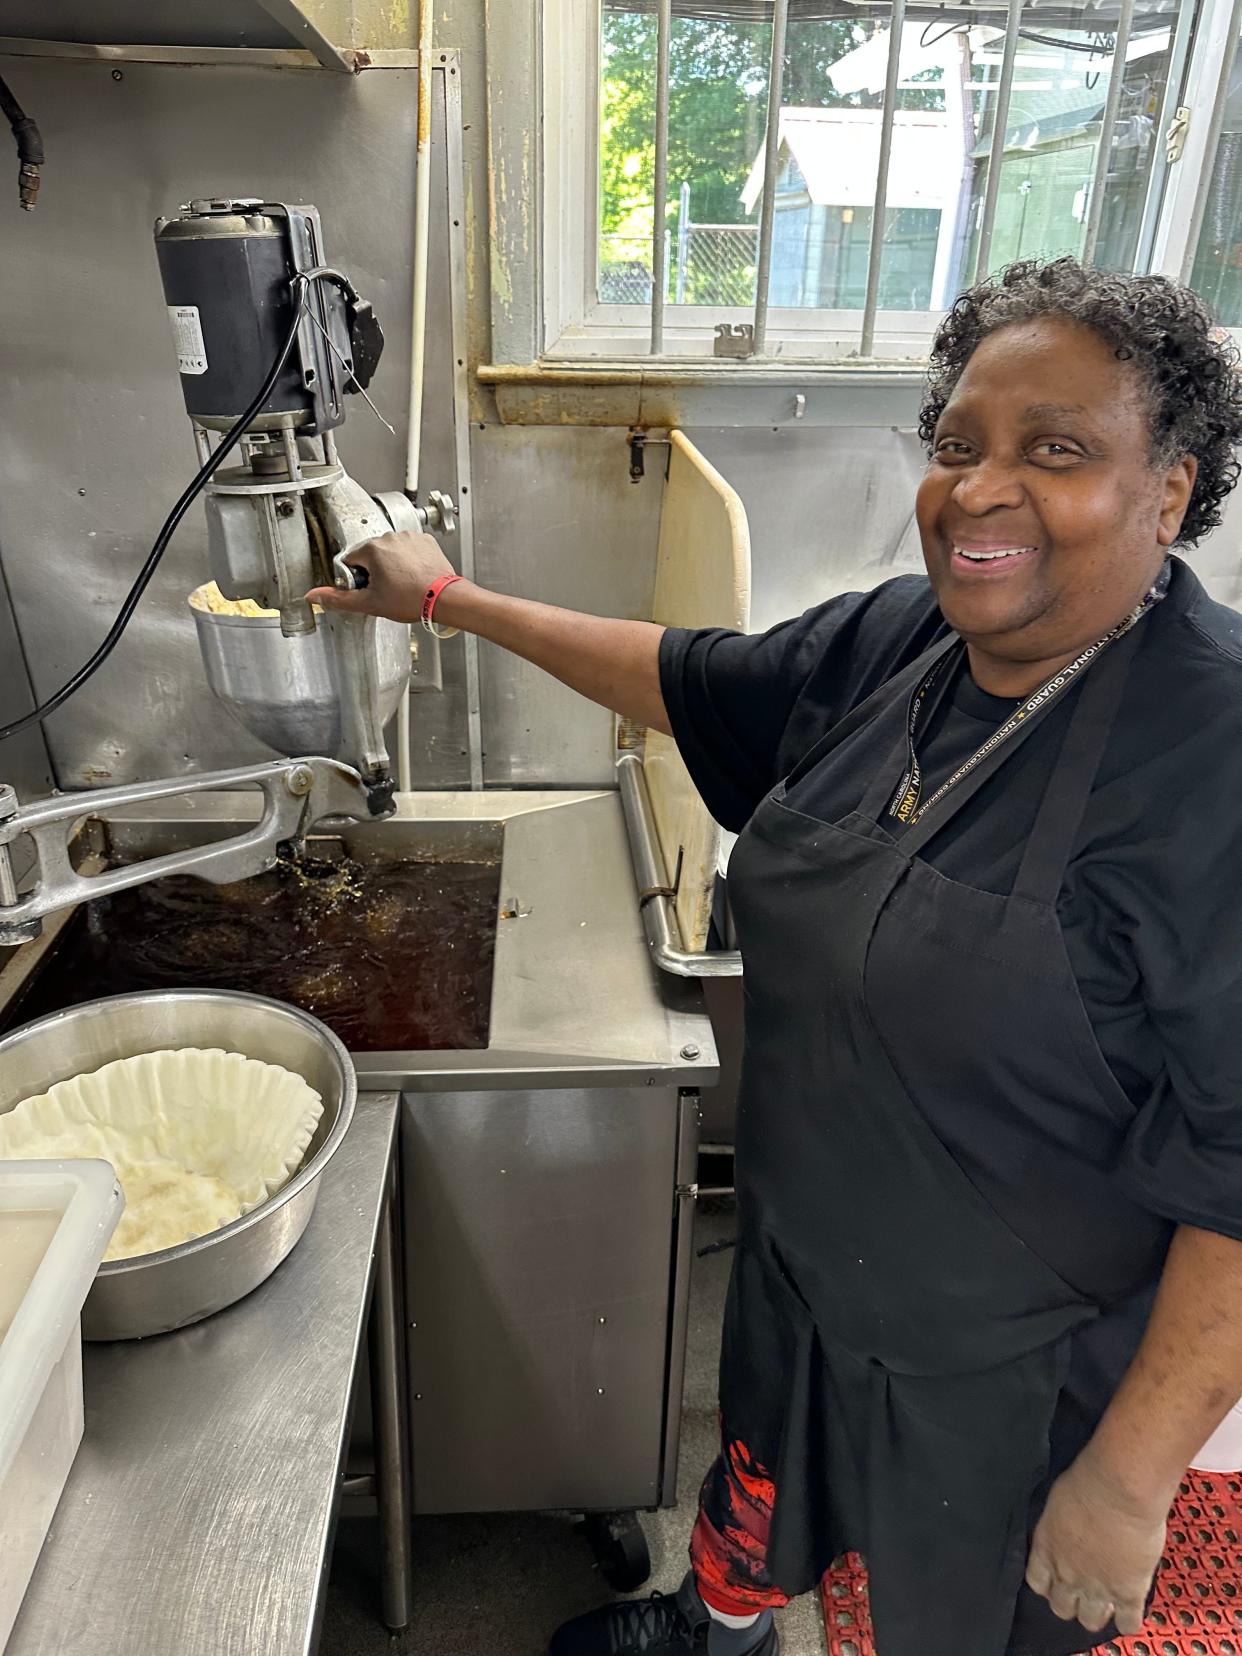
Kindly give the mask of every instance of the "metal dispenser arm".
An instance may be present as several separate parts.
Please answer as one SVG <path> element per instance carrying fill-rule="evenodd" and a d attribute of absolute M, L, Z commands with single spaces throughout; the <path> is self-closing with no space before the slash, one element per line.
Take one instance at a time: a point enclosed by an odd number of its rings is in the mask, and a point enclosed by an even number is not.
<path fill-rule="evenodd" d="M 43 918 L 68 907 L 173 874 L 190 874 L 215 884 L 231 883 L 273 868 L 281 844 L 303 838 L 324 819 L 366 819 L 371 815 L 367 790 L 358 774 L 339 762 L 318 758 L 294 759 L 53 798 L 21 808 L 12 789 L 0 784 L 0 946 L 19 944 L 40 936 Z M 72 868 L 69 845 L 76 825 L 93 814 L 157 800 L 245 786 L 256 785 L 265 797 L 262 819 L 252 828 L 231 838 L 88 875 Z M 37 882 L 29 895 L 18 894 L 10 847 L 23 837 L 34 844 Z"/>

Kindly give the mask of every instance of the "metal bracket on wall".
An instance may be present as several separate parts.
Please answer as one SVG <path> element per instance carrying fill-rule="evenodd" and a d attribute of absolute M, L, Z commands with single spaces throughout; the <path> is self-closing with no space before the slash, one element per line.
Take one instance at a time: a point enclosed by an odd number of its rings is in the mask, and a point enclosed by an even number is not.
<path fill-rule="evenodd" d="M 82 38 L 70 40 L 46 40 L 32 34 L 5 38 L 3 55 L 75 57 L 154 62 L 158 61 L 187 63 L 272 61 L 283 67 L 299 67 L 297 60 L 307 53 L 307 60 L 334 73 L 353 74 L 371 66 L 374 54 L 335 45 L 299 0 L 257 0 L 258 5 L 286 37 L 283 43 L 257 47 L 245 43 L 238 25 L 220 21 L 210 0 L 180 0 L 177 27 L 185 44 L 131 42 L 120 44 L 91 37 L 108 33 L 118 21 L 107 4 L 96 4 L 98 18 L 81 29 Z"/>
<path fill-rule="evenodd" d="M 312 19 L 306 10 L 294 0 L 257 0 L 262 10 L 287 32 L 295 43 L 309 50 L 323 67 L 337 72 L 354 73 L 360 68 L 359 57 L 366 55 L 345 50 L 334 45 Z"/>
<path fill-rule="evenodd" d="M 663 447 L 670 450 L 670 456 L 666 459 L 665 474 L 667 478 L 668 459 L 671 458 L 671 442 L 669 438 L 652 438 L 645 428 L 631 427 L 627 436 L 630 454 L 629 471 L 631 482 L 636 483 L 642 480 L 645 475 L 645 450 L 650 445 Z"/>

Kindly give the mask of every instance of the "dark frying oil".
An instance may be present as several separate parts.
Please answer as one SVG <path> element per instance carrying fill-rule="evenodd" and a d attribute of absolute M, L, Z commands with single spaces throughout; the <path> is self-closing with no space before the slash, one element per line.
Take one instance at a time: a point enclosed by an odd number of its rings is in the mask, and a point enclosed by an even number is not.
<path fill-rule="evenodd" d="M 92 902 L 76 917 L 62 943 L 14 1010 L 17 1023 L 103 996 L 150 989 L 208 987 L 248 991 L 284 1001 L 320 1017 L 355 1052 L 480 1049 L 487 1045 L 500 871 L 498 863 L 409 861 L 362 864 L 289 865 L 232 886 L 214 886 L 186 877 L 172 877 Z"/>

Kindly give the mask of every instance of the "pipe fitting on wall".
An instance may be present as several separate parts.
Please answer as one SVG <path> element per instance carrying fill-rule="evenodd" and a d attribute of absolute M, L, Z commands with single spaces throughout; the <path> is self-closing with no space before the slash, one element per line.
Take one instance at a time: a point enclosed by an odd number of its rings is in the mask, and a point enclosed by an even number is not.
<path fill-rule="evenodd" d="M 23 210 L 32 211 L 36 204 L 41 182 L 41 168 L 45 158 L 41 134 L 35 122 L 25 114 L 5 81 L 0 77 L 0 111 L 9 123 L 17 145 L 19 165 L 19 200 Z"/>

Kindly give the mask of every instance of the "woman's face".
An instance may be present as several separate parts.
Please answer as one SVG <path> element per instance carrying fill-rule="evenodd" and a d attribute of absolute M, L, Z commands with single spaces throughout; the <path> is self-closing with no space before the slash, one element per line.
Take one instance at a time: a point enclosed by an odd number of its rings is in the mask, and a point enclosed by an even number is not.
<path fill-rule="evenodd" d="M 972 661 L 1058 666 L 1114 624 L 1143 596 L 1177 534 L 1194 483 L 1195 461 L 1189 457 L 1167 470 L 1151 466 L 1148 416 L 1139 374 L 1091 330 L 1064 319 L 1048 318 L 1005 327 L 982 342 L 969 361 L 938 423 L 928 470 L 917 495 L 917 515 L 927 570 L 946 620 L 971 645 Z"/>

